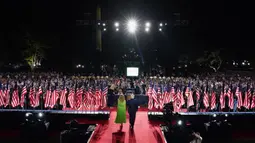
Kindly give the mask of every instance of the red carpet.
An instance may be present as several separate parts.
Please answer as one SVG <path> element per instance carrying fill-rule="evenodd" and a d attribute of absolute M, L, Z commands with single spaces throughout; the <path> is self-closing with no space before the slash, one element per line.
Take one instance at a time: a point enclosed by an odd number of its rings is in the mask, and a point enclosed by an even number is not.
<path fill-rule="evenodd" d="M 116 111 L 112 111 L 110 117 L 109 121 L 108 123 L 99 125 L 95 131 L 93 136 L 91 139 L 90 143 L 141 143 L 164 143 L 164 139 L 161 133 L 160 127 L 158 125 L 154 124 L 150 124 L 148 119 L 147 112 L 143 111 L 138 111 L 136 115 L 136 120 L 133 133 L 129 128 L 129 117 L 127 113 L 127 123 L 123 125 L 123 127 L 122 131 L 119 131 L 120 127 L 120 125 L 119 124 L 115 124 L 114 122 L 116 115 Z"/>

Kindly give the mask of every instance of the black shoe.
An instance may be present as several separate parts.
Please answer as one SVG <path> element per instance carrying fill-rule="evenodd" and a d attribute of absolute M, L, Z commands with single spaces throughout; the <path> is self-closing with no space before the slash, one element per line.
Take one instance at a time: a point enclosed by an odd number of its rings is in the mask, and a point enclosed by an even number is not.
<path fill-rule="evenodd" d="M 133 129 L 135 127 L 132 125 L 130 125 L 130 128 Z"/>

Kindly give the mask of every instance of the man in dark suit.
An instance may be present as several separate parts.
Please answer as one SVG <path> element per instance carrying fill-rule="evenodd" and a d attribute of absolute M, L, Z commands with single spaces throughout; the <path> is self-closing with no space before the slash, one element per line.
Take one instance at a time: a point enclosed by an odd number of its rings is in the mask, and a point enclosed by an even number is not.
<path fill-rule="evenodd" d="M 133 129 L 136 116 L 136 113 L 138 109 L 139 105 L 140 104 L 138 100 L 134 99 L 135 96 L 134 93 L 131 93 L 129 96 L 130 99 L 127 101 L 128 109 L 129 116 L 130 128 Z"/>

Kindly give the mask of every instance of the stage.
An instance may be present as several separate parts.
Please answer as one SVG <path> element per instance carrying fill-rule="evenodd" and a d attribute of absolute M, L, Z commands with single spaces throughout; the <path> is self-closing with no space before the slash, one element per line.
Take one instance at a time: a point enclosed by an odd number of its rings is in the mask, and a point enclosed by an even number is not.
<path fill-rule="evenodd" d="M 164 136 L 161 130 L 160 125 L 164 124 L 163 116 L 163 112 L 159 111 L 150 111 L 146 108 L 141 107 L 138 110 L 136 118 L 135 127 L 133 133 L 129 128 L 129 117 L 128 113 L 126 114 L 127 120 L 123 127 L 121 131 L 119 129 L 120 125 L 114 123 L 116 115 L 116 107 L 98 111 L 85 111 L 65 110 L 67 111 L 59 110 L 33 110 L 11 109 L 0 109 L 1 118 L 1 127 L 4 129 L 14 129 L 18 127 L 20 123 L 24 118 L 26 113 L 31 113 L 35 114 L 44 113 L 46 117 L 50 119 L 51 123 L 51 128 L 50 130 L 54 132 L 55 130 L 63 128 L 64 123 L 66 126 L 70 120 L 75 119 L 81 124 L 97 124 L 89 143 L 118 142 L 118 141 L 131 142 L 166 143 L 165 142 Z M 216 115 L 217 120 L 221 122 L 222 118 L 228 115 L 228 120 L 233 124 L 236 131 L 245 131 L 254 129 L 253 123 L 255 119 L 255 112 L 181 112 L 180 115 L 182 115 L 180 119 L 189 121 L 196 126 L 199 124 L 207 122 L 211 120 L 211 117 Z M 101 118 L 100 115 L 105 115 L 108 114 L 108 118 Z M 152 119 L 148 116 L 160 117 L 161 118 Z"/>
<path fill-rule="evenodd" d="M 85 115 L 105 115 L 110 114 L 110 111 L 108 110 L 82 110 L 84 111 L 77 110 L 79 111 L 75 110 L 33 110 L 29 109 L 31 110 L 23 109 L 0 109 L 0 113 L 3 112 L 14 112 L 31 113 L 39 113 L 56 114 L 67 114 L 74 115 L 72 114 Z"/>
<path fill-rule="evenodd" d="M 189 115 L 193 116 L 196 115 L 200 115 L 198 116 L 205 115 L 209 116 L 218 115 L 232 115 L 230 116 L 239 115 L 253 115 L 254 117 L 255 113 L 255 112 L 179 112 L 180 115 L 188 116 Z M 148 115 L 154 115 L 163 116 L 163 112 L 159 111 L 148 111 Z"/>

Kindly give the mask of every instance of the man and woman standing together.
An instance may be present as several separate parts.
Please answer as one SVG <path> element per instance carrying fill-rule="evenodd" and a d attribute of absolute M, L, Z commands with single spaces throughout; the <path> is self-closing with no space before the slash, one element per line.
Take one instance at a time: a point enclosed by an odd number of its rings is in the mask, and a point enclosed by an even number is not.
<path fill-rule="evenodd" d="M 122 129 L 123 125 L 123 123 L 126 123 L 126 104 L 128 107 L 129 118 L 130 128 L 133 129 L 134 127 L 135 120 L 136 116 L 136 113 L 138 109 L 139 104 L 140 105 L 139 101 L 134 98 L 135 97 L 134 93 L 129 93 L 127 96 L 127 101 L 126 103 L 125 97 L 122 92 L 120 92 L 117 105 L 117 115 L 115 121 L 115 123 L 117 123 L 121 124 L 120 129 Z"/>

